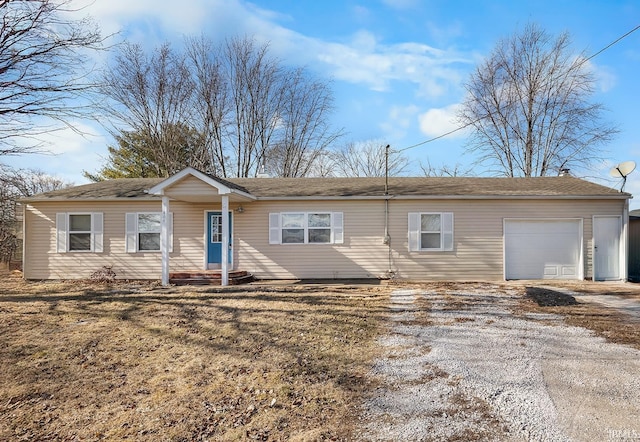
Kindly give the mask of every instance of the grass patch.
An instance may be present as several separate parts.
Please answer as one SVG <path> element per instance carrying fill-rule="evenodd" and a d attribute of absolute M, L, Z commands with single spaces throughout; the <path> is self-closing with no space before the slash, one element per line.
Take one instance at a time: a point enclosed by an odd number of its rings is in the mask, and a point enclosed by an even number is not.
<path fill-rule="evenodd" d="M 171 291 L 145 284 L 92 285 L 75 282 L 26 283 L 18 278 L 4 277 L 0 283 L 0 440 L 135 440 L 139 441 L 234 440 L 332 440 L 349 438 L 359 410 L 356 406 L 369 387 L 365 376 L 379 351 L 376 338 L 383 330 L 383 320 L 388 312 L 388 289 L 381 287 L 328 288 L 323 286 L 246 291 L 241 288 L 194 291 L 182 288 Z"/>
<path fill-rule="evenodd" d="M 549 313 L 561 315 L 567 324 L 588 329 L 611 342 L 628 345 L 640 349 L 640 329 L 637 320 L 613 308 L 594 303 L 579 303 L 571 296 L 551 290 L 527 287 L 523 289 L 525 293 L 519 304 L 517 313 Z M 606 294 L 608 291 L 598 292 L 591 288 L 593 294 Z"/>

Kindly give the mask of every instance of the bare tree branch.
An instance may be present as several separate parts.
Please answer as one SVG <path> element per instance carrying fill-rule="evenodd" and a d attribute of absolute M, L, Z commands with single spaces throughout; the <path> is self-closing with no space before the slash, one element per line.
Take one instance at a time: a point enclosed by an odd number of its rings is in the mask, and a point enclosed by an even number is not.
<path fill-rule="evenodd" d="M 58 178 L 48 175 L 41 171 L 30 169 L 15 169 L 0 163 L 0 262 L 10 262 L 19 246 L 18 232 L 21 227 L 18 222 L 17 201 L 21 198 L 48 191 L 60 189 L 72 185 Z"/>
<path fill-rule="evenodd" d="M 475 128 L 468 151 L 478 154 L 478 163 L 489 165 L 495 172 L 508 176 L 544 176 L 567 167 L 587 167 L 600 157 L 599 146 L 611 140 L 618 130 L 602 120 L 604 106 L 589 101 L 594 91 L 594 78 L 584 62 L 584 54 L 572 54 L 570 37 L 565 32 L 554 39 L 536 25 L 528 24 L 523 31 L 499 42 L 490 57 L 477 68 L 466 84 L 468 95 L 459 114 L 460 123 Z"/>
<path fill-rule="evenodd" d="M 468 176 L 472 176 L 473 172 L 472 168 L 463 168 L 462 164 L 457 163 L 453 166 L 444 165 L 437 167 L 433 166 L 428 159 L 426 164 L 420 162 L 419 164 L 424 176 L 429 177 L 449 177 Z"/>
<path fill-rule="evenodd" d="M 0 155 L 20 154 L 36 151 L 41 147 L 37 139 L 43 133 L 67 127 L 74 129 L 73 120 L 77 118 L 86 118 L 89 114 L 89 106 L 82 104 L 82 97 L 93 87 L 88 78 L 91 70 L 87 68 L 87 52 L 100 49 L 104 40 L 95 24 L 88 18 L 77 20 L 70 19 L 68 13 L 77 12 L 69 8 L 70 0 L 1 0 L 0 5 Z"/>
<path fill-rule="evenodd" d="M 195 166 L 206 172 L 226 177 L 232 176 L 247 177 L 257 175 L 262 166 L 267 166 L 271 174 L 282 176 L 304 176 L 309 174 L 320 154 L 342 134 L 332 130 L 328 123 L 333 106 L 333 96 L 327 83 L 313 78 L 304 68 L 287 68 L 269 54 L 267 45 L 259 45 L 249 38 L 234 38 L 217 45 L 202 37 L 187 39 L 185 53 L 177 52 L 166 44 L 147 57 L 139 46 L 127 44 L 121 49 L 111 67 L 107 68 L 102 87 L 103 95 L 108 98 L 102 108 L 124 128 L 113 132 L 116 137 L 128 131 L 142 135 L 148 153 L 141 155 L 154 161 L 158 168 L 156 175 L 163 176 L 174 172 L 176 167 Z M 184 125 L 197 132 L 202 140 L 200 148 L 193 147 L 191 157 L 181 157 L 174 149 L 181 146 L 171 141 L 169 128 L 176 128 Z M 175 162 L 173 158 L 182 158 L 184 162 Z"/>
<path fill-rule="evenodd" d="M 365 142 L 355 143 L 349 143 L 339 150 L 332 152 L 333 166 L 334 174 L 338 176 L 357 177 L 384 177 L 387 172 L 387 166 L 385 163 L 386 147 L 387 143 L 377 140 L 370 140 Z M 405 171 L 409 164 L 408 158 L 397 152 L 390 151 L 388 162 L 388 172 L 389 176 L 396 176 L 401 175 Z"/>

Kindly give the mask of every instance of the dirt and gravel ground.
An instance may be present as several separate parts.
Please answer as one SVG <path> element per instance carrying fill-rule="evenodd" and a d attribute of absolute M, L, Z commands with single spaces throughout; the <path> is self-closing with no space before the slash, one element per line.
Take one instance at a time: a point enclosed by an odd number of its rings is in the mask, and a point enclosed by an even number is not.
<path fill-rule="evenodd" d="M 513 284 L 463 283 L 404 284 L 390 287 L 341 283 L 303 285 L 287 283 L 224 289 L 164 288 L 149 284 L 62 282 L 24 283 L 17 274 L 0 277 L 0 440 L 253 440 L 472 441 L 477 440 L 640 441 L 640 323 L 635 313 L 640 297 L 640 285 L 608 285 L 579 282 L 541 285 L 537 282 Z"/>
<path fill-rule="evenodd" d="M 535 440 L 540 441 L 623 441 L 640 440 L 640 357 L 633 318 L 598 307 L 580 305 L 564 290 L 542 289 L 513 285 L 471 284 L 449 285 L 396 290 L 391 296 L 393 327 L 380 341 L 387 354 L 375 364 L 371 374 L 384 380 L 365 405 L 360 440 L 395 441 Z M 595 333 L 606 335 L 602 317 L 595 330 L 568 325 L 564 317 L 583 322 L 590 315 L 601 317 L 611 314 L 611 320 L 631 324 L 628 332 L 618 337 L 634 342 L 637 348 L 611 343 Z M 530 295 L 556 310 L 563 309 L 568 316 L 528 305 L 525 295 Z"/>

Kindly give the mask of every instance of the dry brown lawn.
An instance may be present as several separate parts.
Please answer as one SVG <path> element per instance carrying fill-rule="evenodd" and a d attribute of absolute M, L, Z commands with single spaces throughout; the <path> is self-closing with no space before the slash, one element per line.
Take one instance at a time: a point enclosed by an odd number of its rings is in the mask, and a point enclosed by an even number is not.
<path fill-rule="evenodd" d="M 534 312 L 553 313 L 562 315 L 566 323 L 575 326 L 589 329 L 611 342 L 629 345 L 640 350 L 640 323 L 637 319 L 614 308 L 588 302 L 578 302 L 572 296 L 550 289 L 529 286 L 522 289 L 524 296 L 520 304 L 520 312 Z M 601 284 L 585 282 L 575 282 L 558 283 L 554 282 L 553 285 L 579 292 L 590 294 L 604 295 L 611 294 L 640 300 L 640 287 L 629 284 Z"/>
<path fill-rule="evenodd" d="M 152 285 L 119 283 L 113 286 L 73 282 L 26 283 L 16 276 L 0 275 L 0 440 L 133 440 L 137 441 L 254 440 L 349 440 L 362 396 L 371 388 L 365 376 L 379 351 L 374 338 L 384 331 L 389 289 L 385 287 L 346 286 L 333 288 L 324 286 L 212 289 L 164 289 Z"/>

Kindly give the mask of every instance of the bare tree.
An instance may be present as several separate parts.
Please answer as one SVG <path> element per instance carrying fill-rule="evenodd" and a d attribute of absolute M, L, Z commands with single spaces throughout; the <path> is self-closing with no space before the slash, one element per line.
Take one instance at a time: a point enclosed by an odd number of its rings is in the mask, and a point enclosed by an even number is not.
<path fill-rule="evenodd" d="M 19 247 L 20 242 L 19 235 L 20 227 L 17 209 L 18 199 L 39 193 L 67 187 L 71 185 L 58 178 L 48 175 L 42 171 L 30 169 L 16 169 L 0 164 L 0 262 L 10 263 Z"/>
<path fill-rule="evenodd" d="M 69 126 L 73 128 L 73 119 L 87 117 L 88 107 L 83 105 L 81 98 L 93 86 L 88 82 L 87 51 L 101 49 L 103 40 L 95 24 L 88 18 L 73 21 L 67 13 L 74 12 L 70 7 L 70 0 L 0 0 L 0 155 L 21 154 L 39 150 L 38 136 L 46 132 Z"/>
<path fill-rule="evenodd" d="M 334 164 L 333 151 L 326 149 L 319 153 L 315 158 L 306 176 L 313 177 L 331 177 L 335 176 L 334 171 Z"/>
<path fill-rule="evenodd" d="M 257 46 L 253 40 L 236 38 L 226 41 L 221 52 L 224 59 L 224 74 L 228 80 L 230 101 L 230 123 L 226 127 L 225 140 L 228 145 L 227 152 L 234 170 L 233 175 L 240 177 L 254 176 L 263 161 L 268 147 L 276 141 L 275 137 L 280 123 L 280 113 L 285 97 L 285 93 L 283 81 L 286 71 L 276 60 L 268 56 L 268 45 Z"/>
<path fill-rule="evenodd" d="M 370 140 L 365 142 L 355 143 L 349 143 L 342 148 L 332 153 L 334 174 L 339 176 L 356 177 L 384 177 L 388 170 L 389 176 L 396 176 L 400 175 L 405 171 L 409 164 L 408 158 L 397 152 L 390 150 L 387 166 L 385 155 L 387 143 L 376 140 Z"/>
<path fill-rule="evenodd" d="M 202 37 L 187 39 L 187 56 L 193 81 L 195 85 L 194 94 L 195 105 L 193 109 L 193 119 L 192 124 L 199 129 L 204 139 L 204 145 L 212 173 L 226 177 L 232 175 L 231 170 L 227 173 L 229 156 L 226 151 L 225 135 L 228 131 L 229 122 L 227 117 L 231 108 L 228 80 L 222 70 L 222 61 L 223 57 L 219 55 L 220 49 L 210 41 Z"/>
<path fill-rule="evenodd" d="M 452 166 L 444 165 L 437 167 L 432 165 L 428 159 L 426 164 L 420 162 L 419 165 L 425 177 L 449 177 L 472 176 L 472 168 L 467 168 L 465 169 L 461 163 L 457 163 Z"/>
<path fill-rule="evenodd" d="M 190 144 L 188 150 L 184 149 L 185 141 L 190 139 L 184 132 L 192 130 L 182 122 L 191 120 L 195 85 L 184 56 L 178 54 L 167 44 L 161 46 L 148 58 L 139 45 L 125 44 L 119 50 L 113 66 L 106 71 L 100 88 L 103 95 L 110 99 L 102 102 L 102 108 L 122 125 L 129 127 L 133 130 L 112 131 L 115 139 L 127 139 L 127 132 L 136 134 L 140 142 L 130 143 L 129 147 L 139 149 L 138 155 L 148 160 L 155 169 L 153 176 L 169 176 L 187 165 L 203 168 L 205 172 L 212 172 L 212 167 L 204 143 Z"/>
<path fill-rule="evenodd" d="M 234 38 L 217 45 L 203 38 L 187 40 L 184 55 L 164 45 L 148 58 L 139 46 L 125 45 L 106 74 L 102 90 L 109 100 L 105 110 L 124 126 L 152 141 L 149 146 L 157 157 L 155 161 L 166 164 L 171 157 L 171 149 L 177 145 L 167 139 L 168 129 L 181 123 L 197 131 L 202 137 L 201 150 L 194 150 L 193 162 L 197 160 L 204 171 L 225 177 L 235 176 L 244 177 L 254 176 L 267 164 L 273 174 L 281 176 L 305 176 L 320 153 L 341 134 L 331 129 L 327 121 L 332 110 L 333 98 L 327 83 L 315 79 L 303 68 L 288 68 L 269 55 L 268 45 L 259 45 L 249 38 Z"/>
<path fill-rule="evenodd" d="M 284 91 L 285 95 L 279 119 L 280 133 L 278 141 L 267 149 L 265 162 L 268 169 L 275 175 L 285 177 L 301 177 L 310 175 L 316 162 L 329 146 L 341 136 L 341 132 L 335 131 L 329 126 L 327 117 L 333 108 L 333 98 L 326 83 L 309 78 L 303 69 L 298 69 L 290 72 L 284 80 Z"/>
<path fill-rule="evenodd" d="M 479 155 L 478 162 L 494 167 L 498 173 L 508 176 L 543 176 L 565 168 L 588 166 L 598 155 L 598 146 L 609 141 L 617 131 L 601 118 L 604 110 L 601 104 L 590 102 L 595 83 L 593 74 L 589 71 L 584 54 L 572 53 L 570 37 L 566 32 L 554 38 L 534 24 L 529 24 L 523 30 L 500 42 L 486 61 L 479 65 L 466 84 L 468 94 L 459 114 L 460 122 L 474 129 L 469 150 Z"/>

